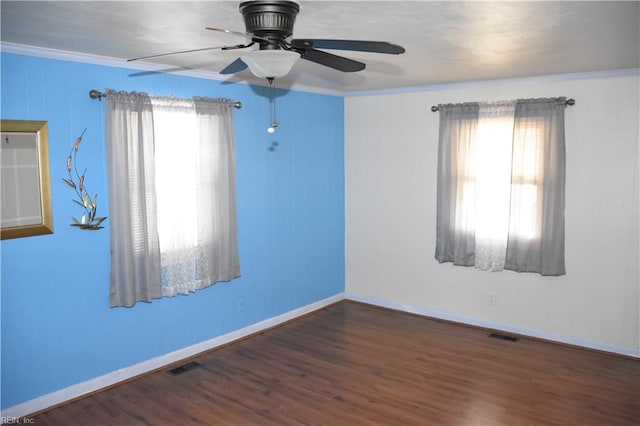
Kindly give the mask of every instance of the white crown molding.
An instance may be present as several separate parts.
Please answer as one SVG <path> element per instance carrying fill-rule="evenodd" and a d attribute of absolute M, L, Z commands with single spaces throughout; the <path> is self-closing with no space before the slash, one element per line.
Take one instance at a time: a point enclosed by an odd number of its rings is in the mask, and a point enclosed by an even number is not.
<path fill-rule="evenodd" d="M 0 51 L 6 53 L 10 53 L 65 61 L 76 62 L 113 67 L 124 68 L 143 71 L 161 71 L 167 69 L 166 65 L 156 64 L 142 61 L 128 62 L 123 59 L 82 53 L 52 49 L 5 42 L 0 42 Z M 198 70 L 181 70 L 172 73 L 175 74 L 222 81 L 225 80 L 220 74 L 213 72 Z"/>
<path fill-rule="evenodd" d="M 158 64 L 142 61 L 128 62 L 124 59 L 59 50 L 26 45 L 0 41 L 0 52 L 58 60 L 129 69 L 140 71 L 151 71 L 162 72 L 167 70 L 167 65 Z M 228 77 L 212 71 L 196 70 L 186 70 L 181 70 L 171 71 L 171 74 L 212 80 L 221 81 L 228 81 Z M 286 90 L 292 90 L 334 96 L 344 96 L 344 92 L 340 91 L 324 89 L 294 84 Z M 240 81 L 236 81 L 237 84 L 256 85 L 255 83 L 251 83 Z M 260 86 L 268 86 L 266 82 L 265 83 Z"/>
<path fill-rule="evenodd" d="M 294 84 L 286 89 L 304 92 L 343 97 L 356 97 L 435 91 L 473 87 L 492 86 L 498 84 L 506 84 L 525 83 L 530 84 L 571 80 L 577 80 L 626 76 L 640 76 L 640 68 L 628 69 L 538 76 L 472 81 L 456 83 L 440 84 L 368 91 L 344 91 L 325 89 Z M 154 71 L 161 72 L 166 70 L 167 66 L 143 61 L 129 62 L 123 59 L 25 45 L 0 41 L 0 51 L 10 53 L 59 60 L 85 63 L 144 71 Z M 212 71 L 196 70 L 180 70 L 170 72 L 172 74 L 219 81 L 228 81 L 228 77 Z M 237 84 L 256 84 L 236 80 Z M 267 83 L 258 85 L 267 87 Z"/>
<path fill-rule="evenodd" d="M 465 81 L 457 83 L 435 84 L 427 86 L 421 86 L 403 87 L 395 89 L 387 89 L 345 93 L 345 97 L 392 95 L 402 93 L 435 92 L 442 90 L 461 89 L 474 87 L 493 86 L 500 84 L 512 84 L 523 83 L 530 84 L 572 80 L 583 80 L 601 78 L 623 77 L 634 76 L 640 77 L 640 68 L 626 68 L 628 69 L 562 74 L 557 74 L 543 75 L 528 77 L 517 77 L 488 80 Z"/>
<path fill-rule="evenodd" d="M 530 84 L 577 80 L 608 78 L 630 76 L 635 76 L 640 77 L 640 68 L 624 69 L 578 73 L 570 73 L 524 77 L 520 77 L 486 80 L 468 81 L 464 82 L 430 85 L 368 91 L 354 91 L 344 94 L 345 97 L 360 97 L 381 95 L 435 91 L 475 87 L 492 86 L 500 84 Z"/>

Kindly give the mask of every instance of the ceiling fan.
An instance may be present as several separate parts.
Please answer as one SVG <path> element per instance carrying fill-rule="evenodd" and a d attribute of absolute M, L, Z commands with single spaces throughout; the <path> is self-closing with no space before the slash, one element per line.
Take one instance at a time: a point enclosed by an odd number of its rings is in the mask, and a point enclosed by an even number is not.
<path fill-rule="evenodd" d="M 258 45 L 260 49 L 247 52 L 232 62 L 219 72 L 223 74 L 233 74 L 244 70 L 248 67 L 252 73 L 258 77 L 270 80 L 285 76 L 299 58 L 306 60 L 344 72 L 356 72 L 365 69 L 365 64 L 355 60 L 323 51 L 318 49 L 357 51 L 390 54 L 401 54 L 405 52 L 404 47 L 383 41 L 320 39 L 292 39 L 294 21 L 300 9 L 300 2 L 288 0 L 256 0 L 240 2 L 239 8 L 245 23 L 246 33 L 238 32 L 210 27 L 205 29 L 238 35 L 246 39 L 245 44 L 188 50 L 135 58 L 127 61 L 134 61 L 178 54 L 209 50 L 224 50 L 243 49 Z"/>

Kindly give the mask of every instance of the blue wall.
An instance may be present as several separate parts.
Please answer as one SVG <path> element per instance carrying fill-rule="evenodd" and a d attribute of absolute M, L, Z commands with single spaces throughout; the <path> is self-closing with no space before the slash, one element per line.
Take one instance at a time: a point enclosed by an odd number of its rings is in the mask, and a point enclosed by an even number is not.
<path fill-rule="evenodd" d="M 296 92 L 278 91 L 278 119 L 281 125 L 275 135 L 268 135 L 269 107 L 266 88 L 165 74 L 134 76 L 132 70 L 2 53 L 2 119 L 48 120 L 54 221 L 54 234 L 1 241 L 1 407 L 5 408 L 178 349 L 233 331 L 344 291 L 344 182 L 343 149 L 344 110 L 342 97 Z M 86 185 L 102 199 L 98 214 L 109 215 L 104 143 L 104 103 L 88 98 L 89 89 L 139 90 L 159 95 L 227 97 L 242 101 L 244 108 L 235 112 L 237 165 L 238 225 L 242 278 L 226 283 L 220 283 L 191 295 L 140 303 L 132 308 L 109 308 L 109 220 L 101 231 L 83 231 L 70 226 L 72 215 L 78 216 L 78 208 L 71 200 L 73 194 L 62 180 L 66 173 L 66 158 L 76 137 L 87 128 L 78 158 L 80 165 L 88 168 Z"/>

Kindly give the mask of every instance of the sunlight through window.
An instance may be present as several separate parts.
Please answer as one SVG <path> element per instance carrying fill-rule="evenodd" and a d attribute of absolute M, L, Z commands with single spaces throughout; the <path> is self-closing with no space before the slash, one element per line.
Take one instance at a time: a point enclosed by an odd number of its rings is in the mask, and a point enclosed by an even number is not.
<path fill-rule="evenodd" d="M 472 266 L 485 271 L 499 271 L 506 269 L 522 272 L 537 272 L 543 275 L 564 275 L 564 204 L 565 158 L 563 116 L 566 98 L 542 98 L 482 103 L 442 104 L 438 108 L 442 111 L 439 143 L 436 259 L 441 262 L 451 262 L 457 265 Z"/>
<path fill-rule="evenodd" d="M 161 254 L 174 250 L 178 247 L 197 247 L 197 223 L 194 208 L 196 197 L 196 183 L 197 145 L 198 138 L 195 112 L 177 107 L 171 108 L 157 108 L 154 112 L 156 188 L 158 219 L 158 230 Z"/>

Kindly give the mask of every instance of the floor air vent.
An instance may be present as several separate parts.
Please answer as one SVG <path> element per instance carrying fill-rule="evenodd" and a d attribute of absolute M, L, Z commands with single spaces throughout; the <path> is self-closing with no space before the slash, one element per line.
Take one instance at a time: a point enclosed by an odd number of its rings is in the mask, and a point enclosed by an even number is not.
<path fill-rule="evenodd" d="M 506 335 L 497 333 L 492 333 L 487 336 L 489 337 L 502 340 L 513 342 L 517 342 L 519 339 L 516 337 Z"/>
<path fill-rule="evenodd" d="M 170 374 L 175 376 L 186 372 L 196 368 L 201 367 L 201 364 L 198 363 L 194 361 L 192 361 L 167 371 Z"/>

